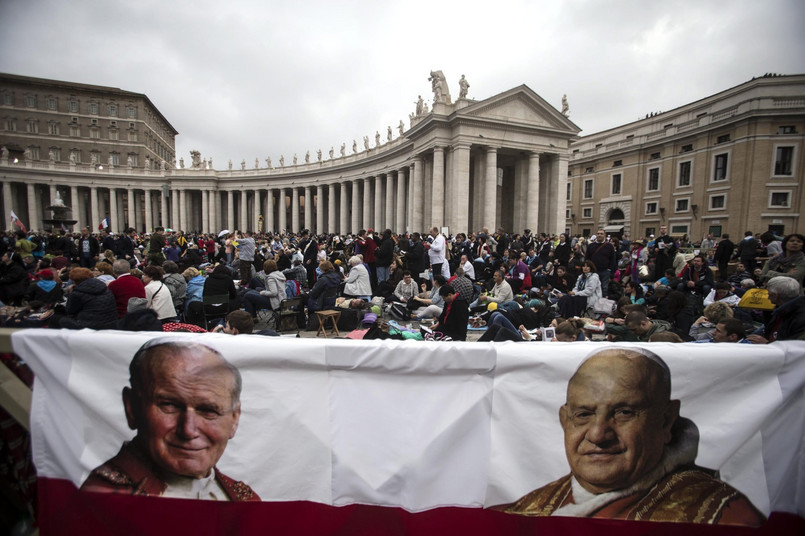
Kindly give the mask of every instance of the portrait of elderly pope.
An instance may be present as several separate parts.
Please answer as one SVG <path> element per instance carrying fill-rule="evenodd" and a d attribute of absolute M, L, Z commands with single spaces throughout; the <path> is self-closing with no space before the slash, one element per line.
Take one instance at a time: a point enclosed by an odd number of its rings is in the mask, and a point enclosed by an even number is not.
<path fill-rule="evenodd" d="M 527 494 L 515 502 L 494 507 L 504 512 L 529 516 L 563 516 L 758 526 L 766 519 L 742 493 L 717 478 L 716 472 L 694 465 L 698 447 L 698 430 L 693 422 L 680 416 L 680 401 L 671 399 L 670 369 L 660 357 L 649 351 L 638 348 L 608 348 L 594 353 L 581 364 L 568 383 L 566 403 L 559 409 L 559 419 L 564 432 L 564 445 L 571 473 Z"/>
<path fill-rule="evenodd" d="M 241 379 L 239 371 L 216 350 L 201 344 L 161 338 L 147 342 L 135 354 L 129 366 L 130 387 L 124 387 L 122 395 L 128 426 L 138 433 L 131 441 L 124 443 L 118 454 L 92 471 L 80 488 L 85 491 L 229 501 L 259 501 L 257 494 L 246 484 L 225 476 L 215 466 L 223 454 L 228 442 L 235 435 L 241 411 L 240 403 Z"/>

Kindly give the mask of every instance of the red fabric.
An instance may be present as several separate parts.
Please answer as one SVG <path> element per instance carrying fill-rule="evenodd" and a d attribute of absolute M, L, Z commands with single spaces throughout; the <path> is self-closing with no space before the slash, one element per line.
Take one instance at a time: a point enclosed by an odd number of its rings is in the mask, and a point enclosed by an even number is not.
<path fill-rule="evenodd" d="M 805 519 L 789 514 L 773 514 L 765 525 L 758 529 L 741 527 L 583 519 L 562 517 L 532 518 L 476 508 L 444 507 L 413 514 L 399 508 L 358 505 L 335 507 L 306 501 L 246 503 L 226 503 L 80 492 L 69 481 L 41 478 L 39 489 L 39 526 L 41 535 L 96 534 L 174 536 L 178 534 L 210 535 L 231 534 L 289 534 L 310 536 L 336 534 L 349 535 L 430 535 L 461 534 L 467 536 L 478 534 L 550 534 L 634 536 L 663 534 L 692 536 L 741 535 L 772 535 L 805 533 Z"/>

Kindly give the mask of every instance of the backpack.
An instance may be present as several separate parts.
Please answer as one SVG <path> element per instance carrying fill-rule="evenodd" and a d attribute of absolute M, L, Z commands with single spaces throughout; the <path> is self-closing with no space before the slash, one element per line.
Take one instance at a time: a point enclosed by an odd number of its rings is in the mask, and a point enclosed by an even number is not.
<path fill-rule="evenodd" d="M 393 302 L 389 308 L 389 313 L 394 319 L 402 321 L 410 321 L 411 317 L 411 314 L 406 304 L 404 303 Z"/>
<path fill-rule="evenodd" d="M 300 292 L 300 285 L 298 281 L 291 279 L 285 281 L 285 290 L 286 298 L 292 298 L 298 296 Z"/>

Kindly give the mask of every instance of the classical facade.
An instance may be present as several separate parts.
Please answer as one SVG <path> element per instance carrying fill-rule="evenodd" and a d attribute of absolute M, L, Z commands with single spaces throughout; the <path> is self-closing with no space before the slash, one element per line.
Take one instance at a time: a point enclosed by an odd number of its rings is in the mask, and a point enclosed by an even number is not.
<path fill-rule="evenodd" d="M 667 112 L 652 114 L 641 120 L 581 138 L 572 144 L 567 189 L 566 227 L 573 233 L 588 235 L 603 227 L 612 232 L 625 231 L 632 237 L 649 236 L 666 224 L 671 235 L 688 235 L 696 242 L 709 232 L 717 236 L 727 232 L 733 237 L 742 237 L 745 231 L 762 232 L 771 230 L 781 235 L 793 232 L 804 232 L 803 211 L 805 204 L 803 140 L 805 136 L 805 75 L 783 76 L 767 75 Z"/>
<path fill-rule="evenodd" d="M 59 194 L 73 209 L 79 226 L 97 227 L 102 219 L 109 216 L 113 232 L 130 226 L 147 231 L 158 225 L 183 230 L 216 231 L 226 228 L 268 231 L 310 229 L 317 233 L 348 233 L 371 227 L 405 231 L 424 230 L 434 225 L 456 232 L 482 228 L 563 228 L 565 216 L 564 187 L 567 180 L 569 145 L 580 129 L 525 85 L 478 102 L 462 96 L 452 103 L 441 72 L 434 73 L 434 103 L 429 111 L 423 103 L 411 117 L 408 130 L 400 123 L 397 138 L 389 131 L 384 141 L 378 132 L 372 145 L 366 136 L 360 151 L 355 142 L 350 153 L 342 146 L 340 153 L 285 165 L 247 168 L 244 161 L 238 169 L 216 170 L 203 163 L 195 152 L 191 166 L 151 168 L 123 165 L 100 166 L 82 159 L 66 161 L 29 154 L 26 159 L 5 150 L 0 160 L 4 215 L 13 209 L 30 228 L 42 229 L 43 209 Z"/>

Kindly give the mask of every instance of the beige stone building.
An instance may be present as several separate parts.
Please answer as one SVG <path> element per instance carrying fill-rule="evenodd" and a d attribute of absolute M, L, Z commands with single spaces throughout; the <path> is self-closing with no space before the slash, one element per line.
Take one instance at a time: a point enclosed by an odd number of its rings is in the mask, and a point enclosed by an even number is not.
<path fill-rule="evenodd" d="M 661 225 L 667 225 L 670 234 L 679 236 L 688 234 L 695 243 L 708 233 L 720 236 L 723 232 L 739 238 L 747 229 L 754 232 L 775 231 L 778 235 L 804 231 L 803 210 L 805 203 L 803 141 L 805 137 L 805 75 L 761 77 L 684 106 L 595 134 L 583 137 L 572 144 L 567 189 L 567 228 L 574 234 L 591 235 L 601 226 L 614 233 L 622 229 L 634 238 L 654 234 Z"/>
<path fill-rule="evenodd" d="M 8 228 L 11 209 L 32 229 L 42 229 L 46 208 L 58 195 L 74 209 L 77 226 L 96 226 L 109 216 L 113 232 L 131 226 L 143 231 L 158 225 L 178 229 L 215 232 L 224 229 L 271 231 L 308 228 L 317 233 L 350 233 L 366 227 L 420 232 L 434 225 L 456 232 L 498 228 L 588 234 L 601 226 L 635 236 L 654 233 L 664 223 L 674 235 L 688 234 L 696 241 L 705 233 L 740 235 L 745 231 L 803 232 L 801 213 L 804 205 L 802 140 L 805 129 L 805 75 L 762 77 L 690 104 L 593 135 L 578 138 L 579 128 L 525 85 L 482 100 L 451 99 L 444 79 L 436 80 L 431 108 L 421 101 L 406 122 L 370 138 L 291 162 L 267 160 L 216 169 L 195 152 L 188 166 L 173 167 L 175 131 L 144 95 L 108 88 L 4 75 L 0 76 L 0 126 L 2 206 Z"/>

